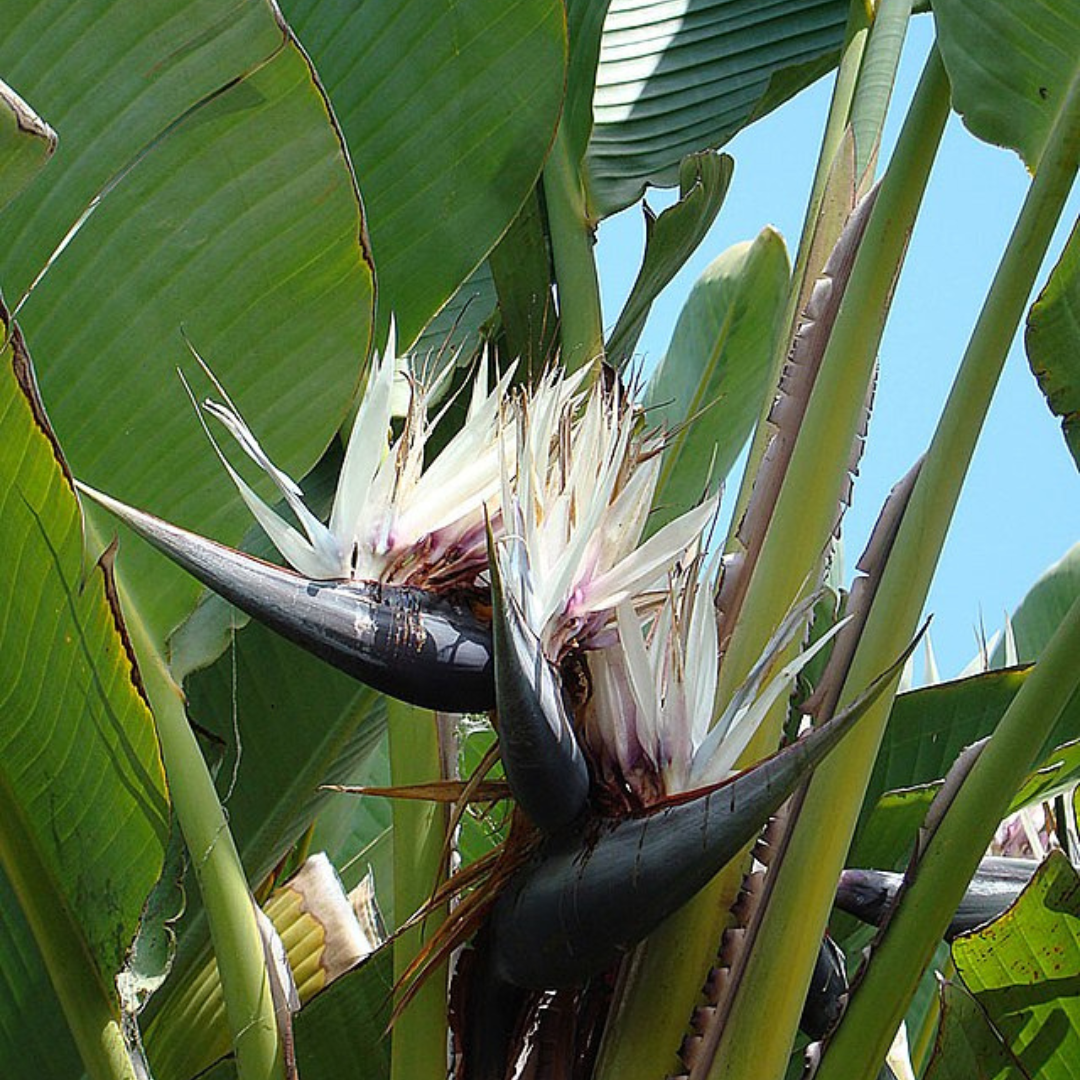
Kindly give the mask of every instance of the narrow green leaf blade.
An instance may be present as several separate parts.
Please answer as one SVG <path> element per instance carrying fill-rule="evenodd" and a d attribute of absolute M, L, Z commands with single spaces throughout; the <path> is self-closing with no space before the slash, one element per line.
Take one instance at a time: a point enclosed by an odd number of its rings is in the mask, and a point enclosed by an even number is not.
<path fill-rule="evenodd" d="M 1074 226 L 1066 246 L 1045 287 L 1029 312 L 1025 334 L 1025 346 L 1030 365 L 1053 413 L 1061 418 L 1064 437 L 1074 459 L 1080 467 L 1080 220 Z"/>
<path fill-rule="evenodd" d="M 653 302 L 698 247 L 715 219 L 726 194 L 734 168 L 734 160 L 729 156 L 706 152 L 689 156 L 683 161 L 680 171 L 680 200 L 654 219 L 647 215 L 647 239 L 643 262 L 626 303 L 606 346 L 607 359 L 618 366 L 629 358 L 643 329 Z"/>
<path fill-rule="evenodd" d="M 933 7 L 940 51 L 951 82 L 953 103 L 969 130 L 980 139 L 1016 150 L 1032 172 L 1036 170 L 1051 129 L 1065 101 L 1070 83 L 1080 76 L 1080 8 L 1071 0 L 1021 0 L 935 0 Z"/>

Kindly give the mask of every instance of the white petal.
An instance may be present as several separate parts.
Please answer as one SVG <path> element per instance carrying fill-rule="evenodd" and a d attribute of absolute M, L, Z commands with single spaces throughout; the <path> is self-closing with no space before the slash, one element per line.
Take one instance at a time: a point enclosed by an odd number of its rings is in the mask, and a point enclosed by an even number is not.
<path fill-rule="evenodd" d="M 750 681 L 734 696 L 728 708 L 699 749 L 695 759 L 692 775 L 694 786 L 707 784 L 724 778 L 731 770 L 762 721 L 780 698 L 791 693 L 799 673 L 832 639 L 847 622 L 847 618 L 841 620 L 808 648 L 802 651 L 779 672 L 759 694 L 749 688 Z M 773 661 L 786 646 L 782 646 L 771 653 Z M 722 730 L 724 734 L 719 738 L 713 737 Z"/>
<path fill-rule="evenodd" d="M 271 462 L 218 383 L 214 381 L 228 402 L 227 407 L 208 401 L 204 407 L 225 425 L 244 451 L 268 474 L 293 510 L 307 534 L 307 540 L 265 503 L 243 479 L 228 461 L 205 421 L 189 385 L 181 372 L 181 380 L 195 408 L 199 421 L 213 448 L 248 507 L 279 552 L 293 568 L 306 576 L 321 580 L 342 577 L 340 550 L 330 531 L 307 509 L 301 498 L 299 487 Z M 209 375 L 209 370 L 199 357 Z"/>
<path fill-rule="evenodd" d="M 589 583 L 586 593 L 577 609 L 583 613 L 597 612 L 613 607 L 624 599 L 652 585 L 667 572 L 680 555 L 699 537 L 716 510 L 716 499 L 711 499 L 667 525 L 615 566 Z"/>
<path fill-rule="evenodd" d="M 653 676 L 652 666 L 642 634 L 640 620 L 629 603 L 623 603 L 615 610 L 627 676 L 637 707 L 638 740 L 655 760 L 656 755 L 658 728 L 657 684 Z"/>
<path fill-rule="evenodd" d="M 387 454 L 392 390 L 396 367 L 394 329 L 392 324 L 384 356 L 373 364 L 367 387 L 351 432 L 335 496 L 329 527 L 347 551 L 352 546 L 368 503 L 369 491 L 379 464 Z"/>

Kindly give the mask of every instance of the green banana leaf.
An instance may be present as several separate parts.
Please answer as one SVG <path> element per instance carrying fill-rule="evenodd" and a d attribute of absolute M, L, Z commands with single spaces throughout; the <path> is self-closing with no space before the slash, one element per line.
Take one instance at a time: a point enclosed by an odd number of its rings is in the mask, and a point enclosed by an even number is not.
<path fill-rule="evenodd" d="M 1025 1075 L 1050 1080 L 1074 1076 L 1080 1049 L 1080 879 L 1062 852 L 1054 852 L 1046 860 L 1015 904 L 995 921 L 953 943 L 952 953 L 958 974 Z"/>
<path fill-rule="evenodd" d="M 1080 38 L 1080 10 L 1072 0 L 1049 0 L 1045 4 L 1026 0 L 935 0 L 933 7 L 940 52 L 951 82 L 953 105 L 970 131 L 983 140 L 1016 150 L 1032 172 L 1036 170 L 1052 126 L 1063 105 L 1070 83 L 1077 75 L 1077 42 Z"/>
<path fill-rule="evenodd" d="M 546 156 L 561 109 L 566 65 L 566 20 L 559 0 L 516 0 L 498 5 L 497 19 L 488 0 L 399 0 L 378 4 L 349 0 L 288 0 L 282 5 L 318 69 L 339 117 L 363 193 L 380 289 L 380 318 L 395 317 L 401 342 L 410 344 L 484 258 L 516 214 L 535 183 Z"/>
<path fill-rule="evenodd" d="M 354 179 L 315 76 L 268 1 L 246 0 L 226 8 L 213 0 L 123 0 L 77 8 L 55 0 L 15 0 L 6 7 L 0 66 L 62 133 L 54 161 L 0 216 L 0 286 L 14 304 L 46 264 L 50 267 L 25 304 L 20 321 L 34 345 L 43 398 L 76 475 L 131 502 L 230 543 L 241 537 L 249 518 L 200 431 L 175 368 L 194 369 L 181 329 L 212 365 L 280 465 L 295 475 L 310 469 L 342 422 L 369 346 L 373 282 Z M 141 544 L 125 542 L 116 566 L 142 617 L 160 640 L 186 616 L 199 592 L 195 584 Z M 50 265 L 49 256 L 90 207 L 96 208 Z"/>
<path fill-rule="evenodd" d="M 680 314 L 668 348 L 650 381 L 646 399 L 651 423 L 666 425 L 671 432 L 648 528 L 654 530 L 696 504 L 705 492 L 715 492 L 731 468 L 763 407 L 770 372 L 775 336 L 782 321 L 790 268 L 784 241 L 776 231 L 767 227 L 751 242 L 738 243 L 714 259 L 695 283 Z"/>
<path fill-rule="evenodd" d="M 0 542 L 6 556 L 0 582 L 0 685 L 4 686 L 0 751 L 0 866 L 23 912 L 6 930 L 14 939 L 0 960 L 8 1007 L 51 998 L 38 969 L 25 970 L 34 948 L 21 934 L 29 927 L 85 1064 L 93 1069 L 119 1042 L 104 1029 L 119 1022 L 120 1003 L 115 980 L 125 962 L 147 893 L 160 873 L 169 832 L 169 806 L 154 727 L 133 664 L 116 601 L 109 557 L 90 567 L 83 562 L 81 517 L 68 470 L 34 388 L 34 371 L 17 330 L 0 353 Z M 33 1024 L 33 1015 L 6 1012 L 1 1026 L 5 1063 L 24 1059 L 19 1018 Z M 66 1040 L 60 1037 L 52 1054 L 68 1057 Z M 7 318 L 0 318 L 0 329 L 8 338 Z"/>
<path fill-rule="evenodd" d="M 835 66 L 844 34 L 849 4 L 835 0 L 798 0 L 778 6 L 734 0 L 691 0 L 681 3 L 659 0 L 613 0 L 605 18 L 594 100 L 594 125 L 586 159 L 591 211 L 602 218 L 637 201 L 647 183 L 669 187 L 677 183 L 680 163 L 688 154 L 721 147 L 740 129 L 779 105 Z"/>

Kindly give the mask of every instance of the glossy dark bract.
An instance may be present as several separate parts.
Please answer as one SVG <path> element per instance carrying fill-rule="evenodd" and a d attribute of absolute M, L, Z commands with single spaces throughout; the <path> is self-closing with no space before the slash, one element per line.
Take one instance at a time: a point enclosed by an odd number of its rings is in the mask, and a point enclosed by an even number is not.
<path fill-rule="evenodd" d="M 456 712 L 486 711 L 494 706 L 494 675 L 490 624 L 465 601 L 415 588 L 360 581 L 314 581 L 190 532 L 81 485 L 80 490 L 111 511 L 137 533 L 219 595 L 290 640 L 375 689 L 418 706 Z"/>

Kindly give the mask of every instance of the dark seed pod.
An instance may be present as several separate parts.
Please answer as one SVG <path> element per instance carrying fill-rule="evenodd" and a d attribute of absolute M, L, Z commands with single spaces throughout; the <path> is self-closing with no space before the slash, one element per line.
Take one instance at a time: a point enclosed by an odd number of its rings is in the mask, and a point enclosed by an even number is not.
<path fill-rule="evenodd" d="M 1037 860 L 992 857 L 982 859 L 946 932 L 946 941 L 995 919 L 1014 902 L 1039 865 Z M 903 881 L 904 875 L 893 872 L 853 868 L 842 871 L 835 902 L 837 907 L 867 923 L 880 926 Z"/>
<path fill-rule="evenodd" d="M 276 632 L 369 686 L 417 706 L 451 712 L 486 711 L 494 706 L 494 669 L 490 625 L 466 602 L 415 588 L 360 581 L 315 581 L 180 528 L 80 484 L 78 489 L 108 509 L 138 534 L 212 590 Z"/>

